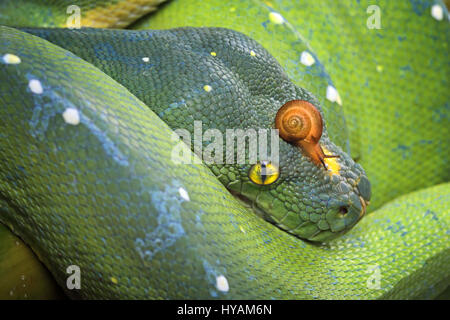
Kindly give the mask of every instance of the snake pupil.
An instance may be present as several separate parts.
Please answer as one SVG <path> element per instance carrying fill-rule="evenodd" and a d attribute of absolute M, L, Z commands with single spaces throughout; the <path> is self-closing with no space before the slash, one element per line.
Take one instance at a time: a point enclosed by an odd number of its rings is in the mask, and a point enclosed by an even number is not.
<path fill-rule="evenodd" d="M 264 185 L 264 183 L 267 178 L 267 167 L 265 163 L 263 161 L 261 164 L 261 179 L 263 183 Z"/>

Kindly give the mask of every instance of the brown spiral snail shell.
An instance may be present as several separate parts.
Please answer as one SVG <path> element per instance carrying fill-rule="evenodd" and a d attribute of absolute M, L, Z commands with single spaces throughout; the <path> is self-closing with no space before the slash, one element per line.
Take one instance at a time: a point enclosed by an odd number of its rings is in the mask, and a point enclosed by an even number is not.
<path fill-rule="evenodd" d="M 323 123 L 321 115 L 317 108 L 314 105 L 307 101 L 301 100 L 293 100 L 284 104 L 277 112 L 275 120 L 275 128 L 279 130 L 279 134 L 282 139 L 288 142 L 298 146 L 309 156 L 314 163 L 318 165 L 322 164 L 326 169 L 324 158 L 337 157 L 339 156 L 325 155 L 319 143 L 322 133 L 323 127 Z"/>

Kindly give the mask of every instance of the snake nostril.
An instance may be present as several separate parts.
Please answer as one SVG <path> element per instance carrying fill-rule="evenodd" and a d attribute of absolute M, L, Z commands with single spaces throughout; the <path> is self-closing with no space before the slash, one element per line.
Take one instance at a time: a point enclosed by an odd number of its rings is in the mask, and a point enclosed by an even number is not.
<path fill-rule="evenodd" d="M 343 216 L 347 214 L 348 212 L 348 207 L 344 206 L 340 206 L 342 207 L 339 207 L 339 214 Z"/>

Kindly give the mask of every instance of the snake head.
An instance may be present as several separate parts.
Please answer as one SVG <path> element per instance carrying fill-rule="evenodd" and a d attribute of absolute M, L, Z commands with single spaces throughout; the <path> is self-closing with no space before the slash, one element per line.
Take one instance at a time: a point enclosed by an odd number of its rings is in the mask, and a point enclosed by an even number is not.
<path fill-rule="evenodd" d="M 323 166 L 329 177 L 320 174 L 316 177 L 324 176 L 324 182 L 329 181 L 329 187 L 321 186 L 326 188 L 326 193 L 316 190 L 316 196 L 311 195 L 311 199 L 315 199 L 318 203 L 307 202 L 310 214 L 303 214 L 305 221 L 300 224 L 293 230 L 282 224 L 289 231 L 308 240 L 325 241 L 333 238 L 355 225 L 364 215 L 371 196 L 371 190 L 370 183 L 361 167 L 353 162 L 342 150 L 338 150 L 328 139 L 321 140 L 323 129 L 323 121 L 320 111 L 310 102 L 303 100 L 292 100 L 284 104 L 278 111 L 275 118 L 275 128 L 279 130 L 279 134 L 282 139 L 298 149 L 302 154 L 308 158 L 317 166 Z M 336 154 L 325 154 L 324 149 L 329 150 L 326 148 L 335 149 Z M 294 213 L 288 213 L 283 220 L 287 218 Z M 320 177 L 316 182 L 320 185 Z"/>
<path fill-rule="evenodd" d="M 263 217 L 281 228 L 298 237 L 312 241 L 328 241 L 351 229 L 364 215 L 371 196 L 371 190 L 370 183 L 361 166 L 353 161 L 342 149 L 332 143 L 327 135 L 323 135 L 324 127 L 321 112 L 311 102 L 304 100 L 292 100 L 284 104 L 278 111 L 275 118 L 275 128 L 279 130 L 279 135 L 282 139 L 280 143 L 279 164 L 265 161 L 258 162 L 250 168 L 248 178 L 252 183 L 243 183 L 240 192 L 241 198 L 251 203 L 254 210 Z"/>
<path fill-rule="evenodd" d="M 161 93 L 149 105 L 162 106 L 163 112 L 157 111 L 168 124 L 175 119 L 176 128 L 187 128 L 193 133 L 192 118 L 203 121 L 203 130 L 214 128 L 223 133 L 230 129 L 257 132 L 261 129 L 278 129 L 278 159 L 265 157 L 258 148 L 257 162 L 246 158 L 244 162 L 232 163 L 226 161 L 208 164 L 213 172 L 227 189 L 253 211 L 278 227 L 302 239 L 324 242 L 330 240 L 351 229 L 364 216 L 371 194 L 370 183 L 362 167 L 330 139 L 327 130 L 327 119 L 318 100 L 311 92 L 294 84 L 274 57 L 257 42 L 241 33 L 232 30 L 217 28 L 201 29 L 183 29 L 172 31 L 178 34 L 177 45 L 183 45 L 164 57 L 172 57 L 167 65 L 179 64 L 173 57 L 179 57 L 185 74 L 192 74 L 188 81 L 174 73 L 163 73 L 171 87 L 177 88 L 177 94 L 184 99 L 182 104 L 173 104 L 173 98 L 160 101 Z M 230 149 L 235 153 L 232 158 L 236 158 L 238 140 Z M 273 153 L 271 143 L 267 143 L 266 155 Z M 243 142 L 245 154 L 249 155 L 249 144 Z M 209 150 L 213 144 L 209 141 L 203 145 Z M 223 154 L 227 154 L 229 145 L 223 147 Z M 208 90 L 198 90 L 194 88 L 203 88 L 206 82 Z"/>

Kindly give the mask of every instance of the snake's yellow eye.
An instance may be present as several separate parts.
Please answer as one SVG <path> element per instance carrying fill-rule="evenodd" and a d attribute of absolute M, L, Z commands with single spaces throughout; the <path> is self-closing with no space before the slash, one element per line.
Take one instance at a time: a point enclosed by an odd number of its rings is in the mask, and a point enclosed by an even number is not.
<path fill-rule="evenodd" d="M 250 180 L 254 183 L 260 185 L 269 185 L 275 182 L 279 177 L 279 168 L 275 165 L 270 162 L 263 161 L 259 162 L 251 167 L 248 174 Z"/>

